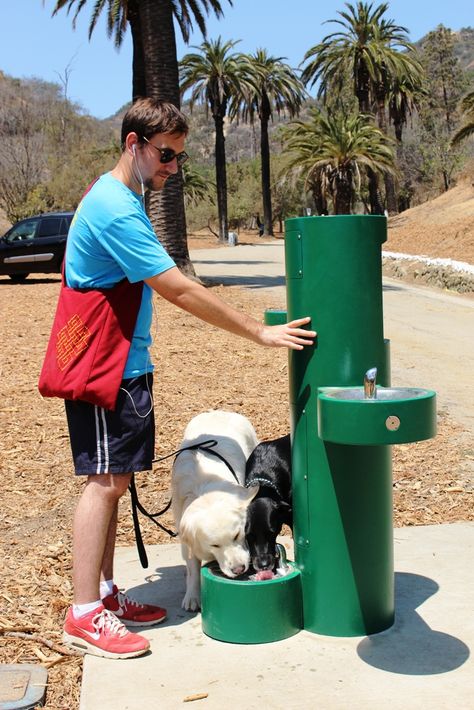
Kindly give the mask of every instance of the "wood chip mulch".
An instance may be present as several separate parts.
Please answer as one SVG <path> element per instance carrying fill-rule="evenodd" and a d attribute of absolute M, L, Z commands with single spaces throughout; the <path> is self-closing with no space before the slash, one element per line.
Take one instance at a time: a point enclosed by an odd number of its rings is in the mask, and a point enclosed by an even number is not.
<path fill-rule="evenodd" d="M 22 285 L 13 285 L 7 277 L 0 277 L 0 302 L 2 309 L 2 329 L 0 367 L 1 406 L 0 410 L 2 503 L 0 507 L 0 663 L 40 663 L 50 670 L 46 706 L 50 710 L 75 710 L 79 704 L 82 658 L 71 654 L 61 644 L 63 618 L 72 596 L 71 573 L 71 519 L 83 482 L 72 475 L 69 444 L 62 401 L 41 399 L 36 386 L 59 289 L 59 276 L 31 277 Z M 258 347 L 206 325 L 157 298 L 153 354 L 156 367 L 154 388 L 158 437 L 156 456 L 162 456 L 178 448 L 186 422 L 194 415 L 208 408 L 226 408 L 248 415 L 261 439 L 273 438 L 289 431 L 287 353 Z M 417 525 L 473 520 L 472 450 L 466 433 L 443 412 L 439 418 L 439 434 L 435 440 L 394 448 L 394 502 L 396 526 Z M 157 465 L 153 472 L 139 476 L 140 499 L 148 510 L 159 510 L 169 499 L 170 459 Z M 261 318 L 265 308 L 283 306 L 255 291 L 218 287 L 213 291 L 239 309 Z M 135 545 L 128 496 L 121 502 L 120 545 Z M 168 536 L 142 518 L 142 528 L 145 544 L 170 542 Z M 162 522 L 174 527 L 169 513 Z"/>

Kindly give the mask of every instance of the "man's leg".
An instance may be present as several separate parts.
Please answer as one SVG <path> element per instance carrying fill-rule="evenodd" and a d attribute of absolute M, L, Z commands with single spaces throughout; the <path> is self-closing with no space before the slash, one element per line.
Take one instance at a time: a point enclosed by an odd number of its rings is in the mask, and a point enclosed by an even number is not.
<path fill-rule="evenodd" d="M 109 525 L 105 547 L 102 563 L 100 578 L 100 582 L 107 580 L 113 580 L 114 576 L 114 558 L 118 519 L 118 503 L 117 503 L 113 512 Z"/>
<path fill-rule="evenodd" d="M 76 509 L 73 531 L 73 568 L 74 602 L 79 605 L 89 603 L 100 599 L 99 586 L 101 570 L 106 573 L 112 570 L 115 541 L 117 507 L 119 499 L 126 492 L 132 474 L 102 474 L 89 477 Z"/>
<path fill-rule="evenodd" d="M 72 648 L 95 655 L 111 658 L 127 658 L 141 655 L 149 649 L 149 641 L 140 635 L 129 632 L 117 617 L 100 602 L 99 581 L 105 558 L 111 564 L 115 544 L 116 514 L 118 501 L 127 488 L 131 476 L 127 474 L 118 475 L 103 474 L 89 476 L 87 482 L 76 509 L 73 533 L 73 565 L 74 599 L 76 605 L 91 605 L 93 608 L 76 616 L 76 607 L 69 609 L 65 619 L 63 641 Z"/>

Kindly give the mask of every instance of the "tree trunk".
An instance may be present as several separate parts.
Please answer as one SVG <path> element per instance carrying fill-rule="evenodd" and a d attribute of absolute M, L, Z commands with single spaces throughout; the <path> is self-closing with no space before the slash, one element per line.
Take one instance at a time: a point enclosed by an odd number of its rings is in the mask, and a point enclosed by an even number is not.
<path fill-rule="evenodd" d="M 146 96 L 169 102 L 180 108 L 179 76 L 173 16 L 173 0 L 139 0 L 139 15 L 143 48 L 146 88 Z M 177 175 L 170 177 L 162 191 L 150 194 L 147 205 L 149 217 L 158 237 L 181 271 L 192 277 L 196 276 L 188 251 L 182 174 L 180 170 Z"/>
<path fill-rule="evenodd" d="M 387 210 L 389 214 L 398 214 L 398 201 L 395 186 L 395 181 L 393 175 L 386 173 L 384 176 L 385 190 Z"/>
<path fill-rule="evenodd" d="M 393 175 L 386 173 L 384 176 L 385 194 L 387 210 L 389 214 L 396 214 L 398 211 L 398 205 L 394 179 Z M 383 86 L 378 93 L 377 98 L 377 107 L 378 125 L 381 131 L 387 136 L 388 130 L 386 117 L 385 98 L 385 91 Z"/>
<path fill-rule="evenodd" d="M 219 231 L 219 238 L 221 242 L 228 242 L 227 194 L 226 164 L 225 147 L 224 124 L 224 118 L 220 111 L 214 114 L 215 130 L 215 154 L 216 176 L 217 205 L 218 209 Z"/>
<path fill-rule="evenodd" d="M 273 221 L 272 212 L 271 189 L 270 152 L 269 146 L 268 125 L 270 111 L 268 97 L 264 94 L 262 98 L 262 106 L 260 119 L 261 125 L 260 147 L 261 155 L 261 180 L 263 209 L 264 235 L 273 236 Z"/>
<path fill-rule="evenodd" d="M 334 192 L 334 213 L 337 215 L 347 215 L 351 214 L 352 192 L 352 178 L 350 174 L 345 174 L 343 177 L 338 179 Z"/>
<path fill-rule="evenodd" d="M 369 189 L 369 194 L 370 208 L 371 214 L 380 215 L 384 214 L 384 207 L 382 199 L 380 193 L 378 183 L 378 176 L 371 168 L 367 168 L 368 183 Z"/>
<path fill-rule="evenodd" d="M 145 60 L 143 52 L 143 46 L 139 11 L 138 4 L 138 0 L 129 0 L 127 13 L 127 17 L 131 30 L 133 51 L 132 66 L 132 101 L 134 103 L 138 99 L 146 96 Z"/>
<path fill-rule="evenodd" d="M 370 104 L 370 79 L 367 70 L 361 67 L 355 89 L 355 91 L 358 101 L 360 112 L 367 115 L 373 114 Z M 384 210 L 378 185 L 378 179 L 376 174 L 371 168 L 367 168 L 367 172 L 369 193 L 370 210 L 371 214 L 383 214 Z"/>
<path fill-rule="evenodd" d="M 321 188 L 321 182 L 318 180 L 314 185 L 312 192 L 313 199 L 315 204 L 316 210 L 319 216 L 328 216 L 328 208 L 326 196 Z"/>

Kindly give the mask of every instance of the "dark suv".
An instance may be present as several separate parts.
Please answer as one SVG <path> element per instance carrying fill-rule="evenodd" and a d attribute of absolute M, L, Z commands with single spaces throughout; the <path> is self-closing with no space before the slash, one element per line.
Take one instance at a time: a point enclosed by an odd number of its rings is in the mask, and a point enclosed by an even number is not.
<path fill-rule="evenodd" d="M 0 240 L 0 275 L 8 275 L 13 281 L 18 282 L 25 280 L 29 273 L 60 273 L 65 250 L 67 236 L 74 212 L 62 212 L 37 215 L 20 221 L 10 228 Z"/>

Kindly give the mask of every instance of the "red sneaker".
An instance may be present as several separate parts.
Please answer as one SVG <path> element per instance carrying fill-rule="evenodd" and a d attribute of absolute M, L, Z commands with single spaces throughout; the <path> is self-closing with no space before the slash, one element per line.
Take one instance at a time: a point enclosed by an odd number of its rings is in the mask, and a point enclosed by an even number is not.
<path fill-rule="evenodd" d="M 115 614 L 122 622 L 128 626 L 149 626 L 160 623 L 166 619 L 167 615 L 166 610 L 158 606 L 142 604 L 131 599 L 125 594 L 120 591 L 116 585 L 114 585 L 112 593 L 102 600 L 104 607 Z"/>
<path fill-rule="evenodd" d="M 127 658 L 134 657 L 144 654 L 149 648 L 149 641 L 142 636 L 128 631 L 116 616 L 102 606 L 101 606 L 79 619 L 74 618 L 72 607 L 68 611 L 64 625 L 63 642 L 74 650 L 106 658 Z"/>

